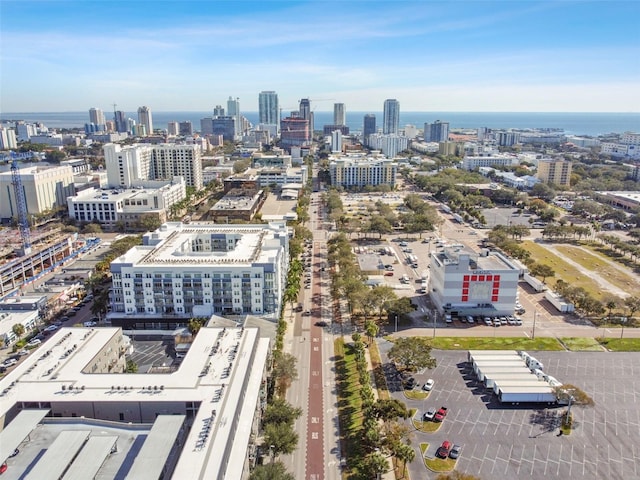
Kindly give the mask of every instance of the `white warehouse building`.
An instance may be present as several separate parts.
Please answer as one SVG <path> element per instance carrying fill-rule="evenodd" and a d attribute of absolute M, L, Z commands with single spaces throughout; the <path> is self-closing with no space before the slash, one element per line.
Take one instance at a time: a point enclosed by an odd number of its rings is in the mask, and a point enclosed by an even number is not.
<path fill-rule="evenodd" d="M 520 270 L 501 254 L 485 250 L 479 255 L 458 246 L 451 246 L 431 254 L 430 263 L 430 296 L 439 311 L 454 316 L 492 316 L 513 314 L 516 301 Z"/>
<path fill-rule="evenodd" d="M 289 231 L 284 222 L 274 222 L 267 225 L 224 225 L 208 223 L 185 224 L 174 222 L 164 224 L 157 230 L 144 235 L 142 246 L 135 247 L 111 263 L 113 286 L 110 317 L 113 325 L 140 328 L 159 328 L 161 323 L 180 324 L 193 317 L 207 317 L 213 314 L 228 315 L 252 314 L 256 315 L 277 314 L 280 310 L 288 266 Z"/>

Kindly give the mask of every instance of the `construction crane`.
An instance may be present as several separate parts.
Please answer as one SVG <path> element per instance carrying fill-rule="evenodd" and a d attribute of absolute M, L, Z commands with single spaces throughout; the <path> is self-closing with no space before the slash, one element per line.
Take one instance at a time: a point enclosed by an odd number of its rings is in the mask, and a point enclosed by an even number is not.
<path fill-rule="evenodd" d="M 7 154 L 3 154 L 2 159 L 11 163 L 11 169 L 12 183 L 14 190 L 18 219 L 18 225 L 22 242 L 22 255 L 24 256 L 31 253 L 31 236 L 28 218 L 26 199 L 18 165 L 18 160 L 22 160 L 29 159 L 36 156 L 33 152 L 17 153 L 11 151 Z"/>

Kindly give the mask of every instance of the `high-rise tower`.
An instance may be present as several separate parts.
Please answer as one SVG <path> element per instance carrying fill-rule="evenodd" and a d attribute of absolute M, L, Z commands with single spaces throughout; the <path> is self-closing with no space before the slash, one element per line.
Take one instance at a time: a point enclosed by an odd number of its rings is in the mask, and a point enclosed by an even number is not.
<path fill-rule="evenodd" d="M 368 137 L 371 135 L 376 133 L 376 116 L 373 114 L 366 114 L 364 117 L 363 139 L 365 145 L 368 145 Z"/>
<path fill-rule="evenodd" d="M 128 121 L 125 111 L 114 111 L 114 120 L 116 131 L 121 133 L 125 132 L 129 132 L 128 127 Z"/>
<path fill-rule="evenodd" d="M 279 105 L 278 96 L 275 91 L 263 91 L 259 93 L 259 124 L 278 125 L 279 123 Z"/>
<path fill-rule="evenodd" d="M 239 98 L 233 99 L 230 95 L 227 104 L 227 116 L 234 117 L 235 129 L 235 135 L 242 135 L 242 120 L 240 110 Z"/>
<path fill-rule="evenodd" d="M 424 123 L 424 142 L 440 142 L 447 141 L 449 136 L 449 122 L 442 122 L 439 120 L 437 120 L 433 123 Z"/>
<path fill-rule="evenodd" d="M 305 98 L 300 100 L 299 105 L 299 113 L 300 117 L 308 121 L 308 125 L 309 129 L 307 141 L 311 140 L 314 130 L 313 113 L 311 110 L 310 100 Z"/>
<path fill-rule="evenodd" d="M 383 134 L 397 134 L 399 126 L 399 117 L 400 107 L 399 102 L 395 99 L 387 99 L 384 103 L 383 126 Z"/>
<path fill-rule="evenodd" d="M 138 108 L 138 124 L 145 125 L 146 135 L 153 135 L 153 127 L 152 114 L 150 108 L 146 106 L 142 106 Z"/>
<path fill-rule="evenodd" d="M 346 112 L 344 103 L 334 103 L 334 125 L 342 126 L 346 124 Z"/>
<path fill-rule="evenodd" d="M 105 117 L 103 112 L 101 109 L 97 108 L 92 108 L 89 110 L 90 122 L 96 125 L 105 125 L 106 123 Z"/>

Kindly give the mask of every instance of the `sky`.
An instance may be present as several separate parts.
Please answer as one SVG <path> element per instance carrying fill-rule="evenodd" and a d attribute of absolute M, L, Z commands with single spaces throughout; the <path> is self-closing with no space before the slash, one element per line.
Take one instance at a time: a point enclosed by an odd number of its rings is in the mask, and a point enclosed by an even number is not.
<path fill-rule="evenodd" d="M 239 97 L 243 111 L 257 111 L 259 91 L 276 90 L 283 110 L 295 109 L 300 98 L 310 98 L 317 111 L 331 111 L 333 103 L 345 103 L 348 111 L 381 111 L 385 98 L 396 98 L 404 111 L 518 112 L 640 112 L 640 1 L 592 1 L 554 0 L 549 2 L 514 0 L 490 1 L 424 1 L 336 0 L 314 1 L 264 0 L 207 1 L 0 0 L 0 112 L 40 112 L 85 111 L 92 107 L 132 111 L 145 104 L 155 111 L 207 111 L 231 97 Z"/>

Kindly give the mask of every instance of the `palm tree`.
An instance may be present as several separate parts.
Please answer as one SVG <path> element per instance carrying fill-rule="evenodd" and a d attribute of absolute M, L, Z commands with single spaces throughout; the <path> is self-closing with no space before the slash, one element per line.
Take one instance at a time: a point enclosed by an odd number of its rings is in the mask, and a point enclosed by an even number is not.
<path fill-rule="evenodd" d="M 401 477 L 399 478 L 404 478 L 404 474 L 407 462 L 412 462 L 415 458 L 416 454 L 414 449 L 410 445 L 404 444 L 400 444 L 397 449 L 395 453 L 395 457 L 400 461 L 402 461 Z"/>

